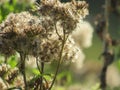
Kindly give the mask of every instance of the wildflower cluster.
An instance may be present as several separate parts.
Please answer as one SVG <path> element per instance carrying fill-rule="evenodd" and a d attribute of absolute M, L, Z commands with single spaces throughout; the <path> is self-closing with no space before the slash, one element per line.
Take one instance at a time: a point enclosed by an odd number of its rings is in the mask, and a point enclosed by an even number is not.
<path fill-rule="evenodd" d="M 24 85 L 25 83 L 25 89 L 27 89 L 27 83 L 25 75 L 25 63 L 26 55 L 30 55 L 35 57 L 37 61 L 43 62 L 50 62 L 56 60 L 60 63 L 62 61 L 75 61 L 81 58 L 79 58 L 81 54 L 81 49 L 76 45 L 75 41 L 71 35 L 74 30 L 78 27 L 78 25 L 83 18 L 88 14 L 87 7 L 88 5 L 83 1 L 73 1 L 65 3 L 62 3 L 58 0 L 41 0 L 41 2 L 37 10 L 37 11 L 40 16 L 41 17 L 35 16 L 33 15 L 28 12 L 24 12 L 13 14 L 9 14 L 5 21 L 1 24 L 0 25 L 0 34 L 1 32 L 0 41 L 0 53 L 6 55 L 4 56 L 9 56 L 15 53 L 16 52 L 20 53 L 20 61 L 21 67 L 20 65 L 19 69 L 23 75 Z M 11 72 L 10 74 L 6 80 L 10 82 L 12 78 L 13 79 L 12 75 L 16 76 L 18 74 L 16 73 L 12 74 Z M 49 89 L 50 90 L 54 82 L 54 78 L 53 81 Z M 36 88 L 39 89 L 39 81 Z"/>
<path fill-rule="evenodd" d="M 68 34 L 69 33 L 77 27 L 77 23 L 79 23 L 78 19 L 80 19 L 86 15 L 88 14 L 84 12 L 88 10 L 87 9 L 87 4 L 84 2 L 74 2 L 62 3 L 59 1 L 53 0 L 51 1 L 47 0 L 43 0 L 42 2 L 41 0 L 41 5 L 39 11 L 42 14 L 40 18 L 37 17 L 32 15 L 28 12 L 24 12 L 15 14 L 10 14 L 7 18 L 0 26 L 1 34 L 2 32 L 1 39 L 1 44 L 0 46 L 2 47 L 0 51 L 4 54 L 13 54 L 14 50 L 15 51 L 24 53 L 28 55 L 39 56 L 39 59 L 43 61 L 57 60 L 57 58 L 60 52 L 62 41 L 64 34 Z M 66 47 L 67 47 L 63 57 L 65 58 L 69 58 L 64 56 L 68 56 L 70 57 L 75 56 L 71 54 L 69 55 L 69 51 L 71 52 L 68 47 L 71 43 L 72 44 L 69 39 L 67 42 L 70 43 L 65 46 Z M 71 6 L 72 4 L 72 8 Z M 49 9 L 49 13 L 48 11 Z"/>
<path fill-rule="evenodd" d="M 76 24 L 80 21 L 79 20 L 83 18 L 87 15 L 88 15 L 88 8 L 87 10 L 88 4 L 87 5 L 85 1 L 76 1 L 72 0 L 72 2 L 62 3 L 58 0 L 42 0 L 41 4 L 38 10 L 39 10 L 39 11 L 42 16 L 49 17 L 54 21 L 57 22 L 55 21 L 60 21 L 61 24 L 66 31 L 66 33 L 71 33 L 73 29 L 74 30 L 76 28 Z"/>
<path fill-rule="evenodd" d="M 36 17 L 31 15 L 30 13 L 26 12 L 21 12 L 23 13 L 12 14 L 8 15 L 7 19 L 0 25 L 0 29 L 2 34 L 1 35 L 1 42 L 0 40 L 1 44 L 0 47 L 2 47 L 0 51 L 2 52 L 0 53 L 7 54 L 12 54 L 13 51 L 24 52 L 22 53 L 30 54 L 32 48 L 31 48 L 34 43 L 33 44 L 34 39 L 32 39 L 40 33 L 42 33 L 43 29 L 40 23 L 40 20 Z M 7 50 L 4 50 L 5 49 Z"/>
<path fill-rule="evenodd" d="M 19 73 L 18 68 L 16 68 L 12 69 L 8 64 L 1 64 L 0 67 L 0 89 L 3 90 L 4 90 L 10 87 L 11 85 L 12 87 L 12 83 L 13 84 L 15 80 L 17 80 L 18 75 Z"/>

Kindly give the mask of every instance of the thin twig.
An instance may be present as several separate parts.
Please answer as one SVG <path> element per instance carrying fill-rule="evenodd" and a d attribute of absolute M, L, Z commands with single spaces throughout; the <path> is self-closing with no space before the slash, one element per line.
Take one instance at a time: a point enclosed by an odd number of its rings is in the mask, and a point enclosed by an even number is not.
<path fill-rule="evenodd" d="M 43 80 L 44 68 L 44 62 L 41 62 L 41 68 L 40 70 L 38 57 L 36 57 L 36 61 L 37 67 L 41 75 L 40 76 L 40 90 L 43 90 Z"/>
<path fill-rule="evenodd" d="M 58 23 L 54 22 L 56 33 L 59 37 L 61 40 L 62 38 L 61 36 L 58 32 L 57 25 L 56 24 Z"/>
<path fill-rule="evenodd" d="M 65 43 L 67 39 L 66 39 L 65 35 L 66 37 L 65 32 L 65 30 L 63 28 L 63 36 L 62 45 L 59 58 L 56 71 L 55 74 L 55 75 L 51 84 L 48 90 L 52 90 L 50 89 L 54 86 L 53 85 L 55 82 L 59 69 L 59 68 L 61 64 L 62 59 L 62 55 L 64 48 Z"/>
<path fill-rule="evenodd" d="M 21 64 L 21 67 L 20 65 L 21 72 L 23 76 L 25 86 L 25 90 L 27 90 L 27 84 L 26 77 L 25 66 L 25 62 L 26 54 L 22 53 L 20 53 L 20 58 L 21 62 L 20 60 Z"/>
<path fill-rule="evenodd" d="M 100 82 L 101 82 L 100 88 L 103 90 L 105 90 L 107 84 L 106 83 L 106 74 L 108 66 L 105 65 L 105 62 L 101 72 Z"/>
<path fill-rule="evenodd" d="M 110 61 L 110 56 L 112 56 L 112 55 L 111 53 L 110 55 L 109 49 L 110 51 L 110 45 L 111 45 L 108 39 L 109 31 L 108 33 L 109 27 L 109 10 L 110 0 L 105 0 L 105 10 L 104 14 L 105 20 L 105 28 L 103 34 L 103 47 L 104 45 L 103 50 L 104 63 L 101 73 L 100 81 L 101 83 L 100 88 L 103 90 L 105 90 L 107 85 L 106 82 L 106 74 L 108 66 L 111 64 Z M 112 57 L 112 59 L 111 60 L 114 58 Z"/>
<path fill-rule="evenodd" d="M 38 57 L 36 57 L 36 61 L 37 67 L 40 73 L 41 73 L 40 67 L 39 66 L 39 62 Z"/>
<path fill-rule="evenodd" d="M 106 35 L 107 32 L 108 34 L 109 26 L 109 7 L 110 3 L 109 5 L 110 1 L 111 0 L 105 0 L 105 10 L 104 15 L 106 24 L 105 25 L 105 31 L 104 29 Z"/>
<path fill-rule="evenodd" d="M 43 80 L 44 68 L 44 62 L 41 62 L 41 72 L 40 85 L 40 90 L 44 90 L 42 89 L 43 87 Z"/>
<path fill-rule="evenodd" d="M 49 84 L 45 77 L 43 77 L 43 79 L 45 82 L 45 84 L 46 90 L 48 90 L 49 86 Z"/>

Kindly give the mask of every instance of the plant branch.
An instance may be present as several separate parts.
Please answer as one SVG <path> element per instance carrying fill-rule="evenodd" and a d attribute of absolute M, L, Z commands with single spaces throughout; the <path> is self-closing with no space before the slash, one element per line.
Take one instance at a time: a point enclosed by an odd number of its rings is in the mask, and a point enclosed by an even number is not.
<path fill-rule="evenodd" d="M 58 23 L 54 22 L 56 33 L 61 40 L 62 38 L 61 36 L 58 32 L 57 25 L 56 24 Z"/>
<path fill-rule="evenodd" d="M 112 62 L 114 57 L 112 53 L 110 51 L 111 42 L 111 38 L 108 31 L 109 29 L 109 10 L 110 0 L 105 0 L 105 10 L 104 14 L 105 20 L 105 26 L 103 34 L 103 53 L 102 54 L 104 58 L 104 64 L 101 72 L 100 83 L 101 81 L 100 88 L 103 90 L 105 90 L 106 86 L 107 86 L 106 81 L 106 74 L 108 67 Z"/>
<path fill-rule="evenodd" d="M 41 72 L 40 85 L 40 90 L 44 90 L 42 89 L 43 87 L 43 80 L 44 68 L 44 62 L 41 62 Z"/>
<path fill-rule="evenodd" d="M 100 81 L 101 82 L 100 87 L 102 90 L 105 90 L 107 84 L 106 83 L 106 74 L 108 66 L 105 65 L 105 62 L 101 72 Z"/>
<path fill-rule="evenodd" d="M 20 53 L 20 61 L 21 59 L 20 63 L 21 61 L 20 70 L 23 76 L 25 86 L 25 90 L 27 90 L 27 84 L 26 77 L 25 66 L 25 62 L 26 54 L 22 53 Z"/>
<path fill-rule="evenodd" d="M 108 33 L 109 27 L 109 12 L 110 0 L 105 0 L 105 10 L 104 15 L 106 24 L 105 25 L 105 31 L 106 33 L 104 34 Z"/>
<path fill-rule="evenodd" d="M 65 35 L 66 37 L 65 33 L 65 30 L 63 28 L 63 36 L 62 45 L 59 58 L 56 71 L 55 74 L 55 75 L 51 84 L 48 90 L 52 90 L 50 89 L 54 86 L 53 85 L 55 82 L 59 69 L 62 59 L 62 55 L 64 48 L 65 43 L 67 39 L 66 39 Z"/>
<path fill-rule="evenodd" d="M 49 84 L 45 77 L 43 77 L 43 79 L 45 82 L 45 86 L 47 90 L 48 90 L 49 86 Z"/>
<path fill-rule="evenodd" d="M 36 57 L 36 61 L 37 67 L 40 73 L 41 73 L 40 67 L 39 66 L 39 62 L 38 57 Z"/>

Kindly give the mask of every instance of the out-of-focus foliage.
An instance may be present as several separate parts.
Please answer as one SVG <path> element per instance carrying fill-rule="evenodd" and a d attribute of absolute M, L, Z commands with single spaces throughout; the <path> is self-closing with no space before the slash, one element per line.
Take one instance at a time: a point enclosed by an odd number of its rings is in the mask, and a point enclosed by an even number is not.
<path fill-rule="evenodd" d="M 120 72 L 120 47 L 117 47 L 116 50 L 116 54 L 115 59 L 116 63 L 115 63 L 117 67 L 119 70 Z"/>
<path fill-rule="evenodd" d="M 26 3 L 25 4 L 24 0 L 20 2 L 19 0 L 3 0 L 5 2 L 1 2 L 3 1 L 1 0 L 0 3 L 0 21 L 1 23 L 3 19 L 4 20 L 8 14 L 12 12 L 16 13 L 21 11 L 30 10 L 32 7 L 33 6 L 32 3 L 28 3 L 30 2 Z"/>
<path fill-rule="evenodd" d="M 102 90 L 98 87 L 100 87 L 100 85 L 101 84 L 97 83 L 93 86 L 92 86 L 91 90 Z"/>
<path fill-rule="evenodd" d="M 17 61 L 17 57 L 18 56 L 14 55 L 10 57 L 7 61 L 8 64 L 13 68 L 15 68 L 18 62 Z"/>
<path fill-rule="evenodd" d="M 71 84 L 72 82 L 72 76 L 70 72 L 69 71 L 66 71 L 59 73 L 57 79 L 58 83 L 62 85 L 65 85 L 66 86 Z"/>

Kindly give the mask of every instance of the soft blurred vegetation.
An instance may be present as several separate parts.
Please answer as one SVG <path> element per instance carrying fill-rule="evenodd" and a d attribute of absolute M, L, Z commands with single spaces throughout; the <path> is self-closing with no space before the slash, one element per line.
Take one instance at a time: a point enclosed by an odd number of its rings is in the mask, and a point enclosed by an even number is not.
<path fill-rule="evenodd" d="M 12 13 L 17 13 L 22 11 L 29 10 L 32 8 L 33 4 L 28 1 L 24 0 L 19 0 L 21 1 L 17 0 L 1 0 L 0 3 L 0 22 L 5 19 L 5 18 L 9 13 L 14 12 Z"/>
<path fill-rule="evenodd" d="M 93 45 L 89 48 L 84 50 L 86 57 L 86 61 L 85 59 L 84 65 L 81 69 L 77 71 L 77 73 L 74 72 L 74 69 L 69 68 L 69 64 L 68 66 L 63 65 L 62 69 L 61 67 L 61 71 L 58 75 L 57 80 L 58 85 L 55 86 L 53 90 L 68 90 L 69 87 L 69 90 L 100 90 L 98 89 L 99 85 L 99 77 L 102 65 L 102 60 L 99 59 L 100 55 L 102 51 L 102 44 L 99 38 L 94 34 L 93 41 Z M 9 1 L 5 0 L 1 0 L 0 3 L 0 22 L 2 22 L 6 17 L 9 13 L 13 12 L 15 13 L 27 10 L 31 10 L 33 6 L 33 3 L 29 3 L 31 2 L 28 0 L 11 0 Z M 102 12 L 103 13 L 104 0 L 87 0 L 88 4 L 89 2 L 89 7 L 90 15 L 85 19 L 90 22 L 93 26 L 94 27 L 93 23 L 94 23 L 93 21 L 96 15 L 97 14 Z M 116 15 L 112 13 L 111 15 L 110 13 L 110 32 L 114 39 L 120 39 L 120 15 Z M 115 50 L 116 56 L 115 61 L 112 65 L 112 67 L 116 67 L 115 68 L 118 73 L 120 73 L 120 46 L 119 46 L 115 48 Z M 9 57 L 7 63 L 13 68 L 17 65 L 17 61 L 18 57 L 17 55 Z M 50 68 L 49 64 L 46 68 L 47 73 L 45 74 L 48 74 L 54 70 L 55 62 L 53 63 L 52 64 Z M 28 68 L 27 73 L 31 72 L 37 76 L 39 76 L 39 72 L 36 68 L 32 69 L 32 70 Z M 118 86 L 114 88 L 112 87 L 108 87 L 108 90 L 120 90 L 119 86 Z M 0 63 L 2 63 L 4 58 L 1 54 L 0 59 Z M 44 76 L 48 79 L 51 79 L 52 75 L 52 74 L 50 76 L 46 75 Z M 66 1 L 68 0 L 64 0 L 62 1 Z M 3 3 L 1 3 L 3 1 L 5 2 Z M 74 68 L 73 66 L 72 68 Z M 113 76 L 115 76 L 114 74 Z"/>

